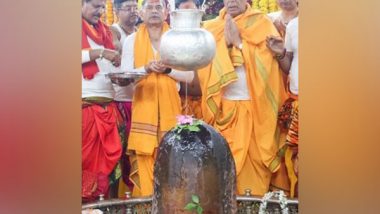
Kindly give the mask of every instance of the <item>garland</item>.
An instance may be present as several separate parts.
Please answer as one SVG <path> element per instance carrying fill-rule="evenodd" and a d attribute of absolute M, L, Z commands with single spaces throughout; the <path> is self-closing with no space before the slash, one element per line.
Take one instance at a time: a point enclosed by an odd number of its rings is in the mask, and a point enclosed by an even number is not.
<path fill-rule="evenodd" d="M 265 194 L 261 200 L 261 203 L 259 209 L 259 214 L 267 214 L 268 212 L 266 211 L 268 200 L 274 197 L 279 199 L 280 203 L 281 211 L 282 214 L 288 214 L 289 212 L 287 204 L 288 206 L 288 204 L 286 196 L 284 192 L 282 191 L 276 191 L 272 192 L 269 192 Z"/>
<path fill-rule="evenodd" d="M 281 208 L 282 214 L 288 214 L 289 212 L 287 204 L 288 206 L 288 204 L 286 196 L 284 192 L 283 191 L 279 191 L 278 193 L 278 197 L 280 202 L 280 206 Z"/>
<path fill-rule="evenodd" d="M 114 13 L 113 4 L 113 0 L 106 0 L 105 11 L 106 12 L 102 14 L 101 19 L 103 22 L 109 26 L 116 22 L 116 15 Z"/>
<path fill-rule="evenodd" d="M 252 5 L 253 8 L 261 10 L 262 12 L 267 14 L 268 13 L 274 12 L 279 10 L 276 0 L 253 0 Z"/>
<path fill-rule="evenodd" d="M 112 25 L 114 22 L 114 14 L 113 7 L 113 3 L 112 1 L 114 0 L 107 0 L 106 3 L 106 22 L 104 22 L 108 25 Z"/>
<path fill-rule="evenodd" d="M 258 9 L 265 13 L 265 14 L 277 11 L 279 10 L 276 0 L 247 0 L 249 1 L 247 2 L 251 4 L 253 8 Z M 224 5 L 222 0 L 206 0 L 205 6 L 206 8 L 206 14 L 204 18 L 205 20 L 210 19 L 216 17 L 219 13 L 220 9 L 222 9 Z M 115 15 L 113 7 L 113 0 L 107 0 L 106 3 L 106 9 L 105 13 L 101 16 L 102 21 L 108 25 L 112 25 L 113 23 L 117 22 L 117 18 Z M 138 0 L 138 7 L 141 8 L 142 0 Z"/>
<path fill-rule="evenodd" d="M 268 6 L 269 12 L 274 12 L 278 10 L 277 4 L 276 0 L 269 0 Z"/>

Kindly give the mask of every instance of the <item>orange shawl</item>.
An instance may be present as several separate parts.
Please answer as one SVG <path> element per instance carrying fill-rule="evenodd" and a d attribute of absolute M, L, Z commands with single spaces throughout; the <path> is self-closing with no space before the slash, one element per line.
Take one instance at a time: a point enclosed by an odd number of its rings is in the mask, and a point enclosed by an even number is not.
<path fill-rule="evenodd" d="M 134 94 L 132 106 L 132 122 L 130 135 L 128 145 L 128 150 L 134 150 L 138 153 L 148 155 L 153 154 L 154 148 L 158 147 L 158 132 L 166 132 L 176 125 L 176 116 L 180 114 L 180 100 L 175 80 L 164 74 L 158 74 L 153 72 L 148 75 L 137 83 Z M 138 68 L 145 65 L 150 61 L 155 59 L 159 59 L 159 55 L 155 57 L 153 51 L 146 25 L 142 23 L 136 33 L 134 56 L 134 67 Z M 166 32 L 169 28 L 168 24 L 164 23 L 162 33 Z"/>
<path fill-rule="evenodd" d="M 113 43 L 113 39 L 112 34 L 108 26 L 106 26 L 100 19 L 98 22 L 94 27 L 90 26 L 90 25 L 87 21 L 82 18 L 82 50 L 91 48 L 87 38 L 87 36 L 91 38 L 94 42 L 105 47 L 106 48 L 114 50 L 115 48 Z M 82 64 L 83 76 L 87 79 L 92 79 L 97 72 L 99 72 L 99 69 L 95 61 L 91 61 L 86 63 Z"/>
<path fill-rule="evenodd" d="M 217 126 L 227 124 L 232 118 L 235 112 L 221 112 L 221 104 L 223 88 L 237 79 L 234 67 L 243 63 L 246 71 L 247 83 L 249 88 L 253 110 L 253 123 L 255 140 L 259 147 L 263 162 L 271 171 L 276 171 L 280 165 L 276 154 L 278 150 L 277 115 L 279 108 L 286 98 L 280 70 L 277 62 L 267 48 L 265 40 L 268 35 L 278 35 L 276 28 L 268 18 L 261 12 L 253 9 L 247 4 L 247 10 L 242 14 L 234 18 L 240 32 L 243 44 L 243 50 L 240 52 L 234 48 L 230 52 L 227 47 L 224 36 L 224 31 L 226 11 L 224 7 L 217 18 L 204 23 L 204 27 L 213 34 L 216 40 L 217 50 L 216 56 L 210 65 L 199 71 L 203 97 L 202 98 L 202 111 L 204 119 L 207 123 Z M 224 119 L 220 115 L 225 115 Z"/>

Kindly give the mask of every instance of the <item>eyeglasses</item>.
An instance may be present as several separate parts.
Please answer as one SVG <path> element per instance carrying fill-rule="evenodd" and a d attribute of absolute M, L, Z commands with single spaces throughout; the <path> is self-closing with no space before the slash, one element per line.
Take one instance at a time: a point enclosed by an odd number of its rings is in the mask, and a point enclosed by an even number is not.
<path fill-rule="evenodd" d="M 138 7 L 136 6 L 127 6 L 125 7 L 116 9 L 118 10 L 128 12 L 137 11 L 138 9 Z"/>
<path fill-rule="evenodd" d="M 163 10 L 163 6 L 161 5 L 148 5 L 144 7 L 146 8 L 144 9 L 152 11 L 153 9 L 157 9 L 155 10 L 159 11 Z"/>

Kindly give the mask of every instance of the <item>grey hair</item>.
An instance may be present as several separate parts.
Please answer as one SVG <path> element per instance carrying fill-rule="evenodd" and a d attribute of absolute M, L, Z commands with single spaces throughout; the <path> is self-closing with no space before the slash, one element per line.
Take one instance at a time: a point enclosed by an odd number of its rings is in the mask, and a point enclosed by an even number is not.
<path fill-rule="evenodd" d="M 142 5 L 143 9 L 145 7 L 147 2 L 149 1 L 147 0 L 143 0 Z M 166 1 L 164 0 L 158 0 L 162 3 L 163 7 L 166 7 Z"/>

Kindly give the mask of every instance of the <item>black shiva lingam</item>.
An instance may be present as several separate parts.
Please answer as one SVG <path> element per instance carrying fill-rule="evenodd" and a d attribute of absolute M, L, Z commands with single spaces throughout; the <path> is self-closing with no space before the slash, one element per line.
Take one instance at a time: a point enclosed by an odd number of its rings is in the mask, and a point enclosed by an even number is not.
<path fill-rule="evenodd" d="M 189 116 L 180 116 L 176 118 L 179 120 L 178 125 L 167 133 L 163 138 L 159 147 L 154 168 L 154 192 L 152 209 L 152 213 L 166 214 L 177 213 L 189 213 L 188 211 L 197 211 L 197 213 L 213 213 L 217 214 L 226 213 L 237 213 L 236 193 L 236 179 L 235 164 L 229 147 L 225 139 L 212 127 L 199 120 L 196 120 Z"/>

